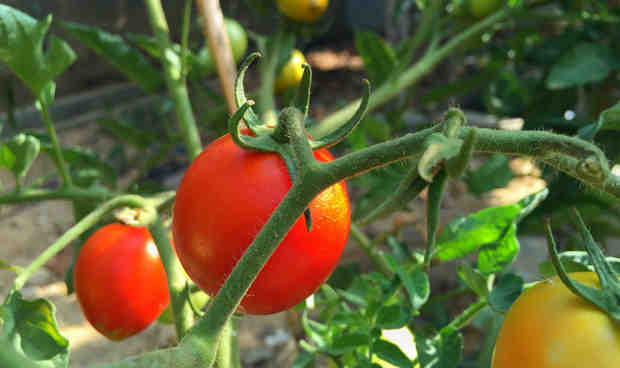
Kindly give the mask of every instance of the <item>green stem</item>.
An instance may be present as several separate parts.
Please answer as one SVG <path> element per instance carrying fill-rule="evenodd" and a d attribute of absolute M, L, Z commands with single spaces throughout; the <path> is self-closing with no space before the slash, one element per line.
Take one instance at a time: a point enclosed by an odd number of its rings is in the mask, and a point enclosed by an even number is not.
<path fill-rule="evenodd" d="M 117 208 L 127 206 L 142 208 L 146 209 L 156 207 L 168 201 L 174 197 L 174 192 L 165 192 L 161 197 L 146 198 L 136 195 L 127 195 L 119 196 L 104 203 L 88 215 L 83 218 L 75 225 L 66 232 L 37 257 L 33 262 L 23 269 L 15 279 L 13 283 L 13 288 L 17 290 L 21 289 L 31 276 L 36 271 L 55 255 L 88 229 L 95 225 L 109 212 Z"/>
<path fill-rule="evenodd" d="M 471 305 L 464 311 L 458 316 L 449 323 L 446 327 L 450 327 L 454 328 L 458 330 L 468 325 L 475 316 L 479 312 L 488 305 L 487 299 L 481 299 Z"/>
<path fill-rule="evenodd" d="M 168 25 L 165 16 L 160 0 L 144 0 L 148 11 L 149 18 L 153 31 L 161 49 L 163 67 L 166 83 L 170 94 L 175 104 L 175 109 L 177 117 L 189 155 L 193 159 L 199 155 L 202 150 L 200 138 L 190 101 L 186 84 L 182 71 L 181 61 L 176 53 L 172 49 L 169 37 Z"/>
<path fill-rule="evenodd" d="M 275 83 L 278 63 L 280 50 L 283 37 L 281 31 L 272 37 L 274 37 L 274 43 L 265 42 L 271 45 L 272 47 L 265 51 L 266 55 L 259 65 L 261 83 L 257 93 L 257 106 L 261 114 L 261 120 L 265 123 L 275 124 L 277 120 L 276 106 L 274 98 Z"/>
<path fill-rule="evenodd" d="M 482 128 L 468 127 L 462 127 L 459 133 L 459 137 L 464 138 L 469 134 L 469 129 L 476 129 L 478 139 L 475 143 L 473 151 L 502 153 L 512 155 L 530 156 L 572 176 L 583 182 L 612 195 L 620 200 L 620 177 L 613 174 L 608 170 L 603 170 L 598 177 L 594 177 L 580 169 L 584 159 L 591 155 L 596 156 L 601 162 L 602 167 L 608 164 L 601 150 L 593 144 L 573 137 L 541 131 L 506 131 Z M 353 152 L 327 163 L 321 164 L 330 174 L 330 185 L 342 180 L 362 174 L 370 170 L 404 159 L 421 155 L 425 148 L 423 144 L 424 140 L 433 133 L 440 130 L 441 125 L 436 125 L 430 128 Z"/>
<path fill-rule="evenodd" d="M 383 85 L 374 91 L 369 103 L 368 109 L 372 110 L 386 103 L 399 94 L 404 89 L 411 86 L 430 71 L 441 61 L 459 47 L 462 42 L 481 33 L 491 26 L 501 21 L 513 13 L 507 8 L 498 11 L 492 15 L 480 21 L 453 38 L 441 47 L 425 55 L 415 64 L 403 72 L 399 78 Z M 336 129 L 352 115 L 360 104 L 359 99 L 325 117 L 318 125 L 312 127 L 309 132 L 311 136 L 319 138 Z"/>
<path fill-rule="evenodd" d="M 362 231 L 356 224 L 352 223 L 350 226 L 350 231 L 351 235 L 355 238 L 362 249 L 379 269 L 383 273 L 387 275 L 391 275 L 392 273 L 389 268 L 381 254 L 382 252 L 377 248 L 375 243 L 362 232 Z"/>
<path fill-rule="evenodd" d="M 26 189 L 8 194 L 0 195 L 0 204 L 10 204 L 28 202 L 35 202 L 47 200 L 57 200 L 61 199 L 74 200 L 104 200 L 113 196 L 113 194 L 106 192 L 80 188 L 76 187 L 60 187 L 62 188 L 52 190 L 46 189 Z"/>
<path fill-rule="evenodd" d="M 440 216 L 440 210 L 441 200 L 443 196 L 448 179 L 448 176 L 446 170 L 442 168 L 435 176 L 429 187 L 427 203 L 427 242 L 424 257 L 424 265 L 429 269 L 433 253 L 435 247 L 437 230 L 439 226 Z"/>
<path fill-rule="evenodd" d="M 197 346 L 202 346 L 206 354 L 205 359 L 209 368 L 215 360 L 215 352 L 212 348 L 220 343 L 222 329 L 230 319 L 245 294 L 261 269 L 281 241 L 304 211 L 311 200 L 321 192 L 316 188 L 325 186 L 300 185 L 304 180 L 299 178 L 287 194 L 236 265 L 223 286 L 217 294 L 204 317 L 195 325 L 181 342 L 181 345 L 190 344 Z"/>
<path fill-rule="evenodd" d="M 48 107 L 43 101 L 39 100 L 40 111 L 53 147 L 53 158 L 63 180 L 64 185 L 68 187 L 72 187 L 72 179 L 68 168 L 60 147 L 60 146 L 53 123 L 51 117 L 49 113 Z"/>
<path fill-rule="evenodd" d="M 235 335 L 234 320 L 231 318 L 222 330 L 221 339 L 217 352 L 216 363 L 217 368 L 240 368 L 240 358 L 238 352 L 237 339 Z"/>
<path fill-rule="evenodd" d="M 182 270 L 181 265 L 173 250 L 168 236 L 168 232 L 159 215 L 154 222 L 150 224 L 148 228 L 155 242 L 166 273 L 169 289 L 171 308 L 172 312 L 178 339 L 180 340 L 194 323 L 193 313 L 189 301 L 184 292 L 186 285 L 186 280 Z"/>

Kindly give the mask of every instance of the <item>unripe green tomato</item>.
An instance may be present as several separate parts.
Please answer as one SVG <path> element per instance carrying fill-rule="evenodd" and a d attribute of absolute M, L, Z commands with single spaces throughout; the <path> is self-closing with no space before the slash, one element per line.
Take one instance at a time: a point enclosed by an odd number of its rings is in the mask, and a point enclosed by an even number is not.
<path fill-rule="evenodd" d="M 329 3 L 329 0 L 278 0 L 277 3 L 279 10 L 290 19 L 300 22 L 311 22 L 316 20 L 321 17 L 327 8 Z"/>
<path fill-rule="evenodd" d="M 306 59 L 301 51 L 294 49 L 287 63 L 282 68 L 276 78 L 275 85 L 275 93 L 278 94 L 289 88 L 297 86 L 300 82 L 303 76 L 303 64 L 306 63 Z"/>
<path fill-rule="evenodd" d="M 235 62 L 239 62 L 245 54 L 247 50 L 248 42 L 247 35 L 243 27 L 239 23 L 234 20 L 229 18 L 225 18 L 225 24 L 233 56 Z M 208 46 L 205 44 L 197 55 L 197 61 L 202 71 L 209 73 L 215 69 L 214 61 Z"/>
<path fill-rule="evenodd" d="M 471 15 L 476 18 L 480 19 L 484 18 L 498 10 L 503 4 L 503 0 L 469 0 L 469 8 Z"/>

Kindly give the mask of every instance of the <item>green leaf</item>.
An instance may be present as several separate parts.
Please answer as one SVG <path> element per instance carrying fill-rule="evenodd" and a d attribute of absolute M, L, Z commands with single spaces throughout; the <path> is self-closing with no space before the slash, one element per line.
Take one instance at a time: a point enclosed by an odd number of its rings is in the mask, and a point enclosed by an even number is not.
<path fill-rule="evenodd" d="M 7 152 L 0 153 L 0 165 L 10 169 L 17 179 L 20 180 L 27 172 L 40 152 L 40 143 L 38 139 L 33 136 L 20 133 L 3 144 L 2 151 L 8 149 L 13 156 L 7 155 Z M 11 157 L 13 161 L 11 165 Z"/>
<path fill-rule="evenodd" d="M 70 22 L 60 22 L 61 26 L 75 37 L 92 49 L 99 55 L 105 58 L 130 79 L 135 82 L 143 89 L 147 92 L 153 92 L 158 88 L 163 85 L 163 80 L 161 74 L 139 51 L 128 44 L 120 36 L 109 33 L 97 28 Z"/>
<path fill-rule="evenodd" d="M 333 343 L 326 349 L 330 354 L 337 355 L 341 355 L 355 350 L 360 347 L 368 345 L 369 341 L 369 335 L 366 333 L 357 332 L 355 333 L 346 333 L 339 336 L 335 337 Z"/>
<path fill-rule="evenodd" d="M 489 295 L 488 300 L 490 307 L 497 311 L 505 313 L 519 296 L 522 293 L 524 284 L 522 278 L 513 274 L 505 274 L 498 280 L 496 285 Z"/>
<path fill-rule="evenodd" d="M 601 81 L 607 77 L 617 63 L 614 59 L 611 49 L 607 46 L 601 43 L 591 43 L 583 42 L 576 45 L 564 54 L 556 64 L 552 66 L 551 70 L 546 80 L 546 87 L 550 89 L 561 89 L 579 86 L 589 83 Z"/>
<path fill-rule="evenodd" d="M 599 119 L 601 127 L 600 130 L 620 130 L 620 101 L 613 106 L 601 112 Z"/>
<path fill-rule="evenodd" d="M 355 36 L 355 46 L 362 58 L 365 68 L 369 75 L 369 79 L 375 87 L 379 86 L 390 78 L 398 63 L 396 53 L 388 43 L 375 33 L 368 31 L 356 31 Z"/>
<path fill-rule="evenodd" d="M 502 270 L 513 262 L 519 252 L 520 246 L 516 235 L 517 223 L 512 223 L 502 237 L 498 241 L 488 244 L 483 245 L 480 249 L 478 256 L 478 268 L 482 273 L 487 274 L 498 272 Z"/>
<path fill-rule="evenodd" d="M 0 60 L 6 63 L 12 71 L 16 73 L 33 92 L 38 100 L 46 86 L 50 84 L 56 77 L 75 61 L 76 55 L 67 43 L 51 35 L 48 43 L 43 52 L 43 42 L 52 20 L 51 15 L 39 21 L 20 11 L 5 5 L 0 4 Z"/>
<path fill-rule="evenodd" d="M 407 292 L 411 306 L 416 311 L 422 307 L 427 302 L 430 295 L 430 282 L 426 273 L 418 269 L 416 269 L 409 271 L 401 264 L 397 263 L 394 257 L 387 252 L 384 256 L 387 263 L 391 270 L 395 272 L 400 279 Z"/>
<path fill-rule="evenodd" d="M 379 358 L 391 364 L 401 368 L 410 368 L 413 366 L 412 362 L 402 350 L 398 346 L 391 342 L 381 339 L 375 341 L 373 345 L 373 353 Z"/>
<path fill-rule="evenodd" d="M 586 251 L 567 251 L 559 254 L 559 258 L 565 269 L 569 274 L 570 272 L 595 271 L 593 264 L 590 257 Z M 539 265 L 539 272 L 543 278 L 549 278 L 557 274 L 551 260 L 546 260 Z M 620 258 L 612 257 L 605 257 L 606 260 L 615 271 L 620 274 Z"/>
<path fill-rule="evenodd" d="M 400 328 L 408 324 L 412 317 L 411 311 L 407 307 L 400 305 L 392 305 L 388 306 L 384 306 L 379 309 L 377 313 L 376 322 L 376 326 L 382 329 L 395 329 Z"/>
<path fill-rule="evenodd" d="M 424 337 L 423 335 L 416 333 L 416 346 L 420 363 L 423 368 L 457 368 L 462 358 L 463 352 L 463 337 L 459 331 L 450 327 L 445 327 L 439 333 L 431 337 Z"/>
<path fill-rule="evenodd" d="M 474 194 L 479 195 L 487 192 L 493 189 L 504 187 L 509 183 L 512 178 L 512 173 L 509 166 L 509 161 L 508 157 L 502 154 L 494 154 L 481 166 L 477 170 L 469 171 L 465 179 L 469 191 Z"/>
<path fill-rule="evenodd" d="M 299 354 L 297 356 L 291 367 L 292 368 L 303 368 L 311 366 L 315 362 L 316 356 L 316 354 L 314 353 L 309 352 L 305 350 L 301 350 Z"/>
<path fill-rule="evenodd" d="M 483 275 L 480 271 L 472 268 L 469 264 L 465 263 L 461 263 L 457 268 L 457 274 L 474 293 L 481 297 L 485 297 L 489 294 L 488 280 L 487 276 Z"/>
<path fill-rule="evenodd" d="M 1 145 L 0 146 L 0 167 L 3 167 L 7 169 L 12 170 L 15 164 L 17 159 L 15 155 L 8 146 L 7 144 L 3 144 Z"/>
<path fill-rule="evenodd" d="M 55 308 L 47 299 L 24 300 L 18 291 L 12 291 L 0 309 L 4 320 L 1 343 L 6 346 L 11 346 L 16 353 L 34 361 L 41 367 L 67 367 L 69 355 L 69 341 L 61 335 L 58 329 L 55 317 Z"/>
<path fill-rule="evenodd" d="M 455 219 L 448 224 L 438 236 L 436 248 L 436 256 L 443 261 L 461 258 L 477 250 L 484 245 L 500 242 L 511 230 L 512 225 L 517 223 L 541 203 L 548 194 L 548 190 L 544 189 L 524 198 L 516 204 L 486 208 L 469 216 Z M 498 250 L 500 255 L 506 250 L 514 248 L 514 243 L 509 242 Z M 486 251 L 493 251 L 492 247 Z M 504 258 L 498 261 L 503 262 Z"/>

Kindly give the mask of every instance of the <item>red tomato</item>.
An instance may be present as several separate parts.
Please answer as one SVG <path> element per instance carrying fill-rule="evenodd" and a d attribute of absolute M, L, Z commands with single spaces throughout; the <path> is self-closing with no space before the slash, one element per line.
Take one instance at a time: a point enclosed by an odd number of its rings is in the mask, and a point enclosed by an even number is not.
<path fill-rule="evenodd" d="M 199 155 L 186 172 L 177 191 L 172 228 L 178 256 L 189 277 L 209 295 L 215 295 L 247 248 L 291 187 L 290 176 L 281 157 L 274 153 L 262 153 L 246 151 L 238 147 L 228 134 L 213 142 Z M 311 233 L 307 230 L 305 219 L 301 216 L 280 244 L 259 274 L 241 303 L 240 310 L 252 314 L 267 314 L 279 312 L 296 305 L 310 295 L 325 281 L 336 266 L 347 240 L 350 222 L 350 208 L 345 185 L 341 182 L 326 189 L 311 202 L 310 207 L 313 223 Z M 316 160 L 325 162 L 334 159 L 326 150 L 322 149 L 314 152 Z"/>
<path fill-rule="evenodd" d="M 161 313 L 169 303 L 169 295 L 166 275 L 156 247 L 147 228 L 129 226 L 118 223 L 113 223 L 100 228 L 89 238 L 80 251 L 75 265 L 74 276 L 74 284 L 77 298 L 88 321 L 102 334 L 112 340 L 121 340 L 136 334 L 150 325 Z"/>

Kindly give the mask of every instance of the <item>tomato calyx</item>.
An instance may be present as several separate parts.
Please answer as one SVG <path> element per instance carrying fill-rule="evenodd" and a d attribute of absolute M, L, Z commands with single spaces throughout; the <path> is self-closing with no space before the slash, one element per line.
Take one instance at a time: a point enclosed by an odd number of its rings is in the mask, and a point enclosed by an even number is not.
<path fill-rule="evenodd" d="M 560 259 L 556 248 L 556 244 L 551 231 L 550 221 L 547 219 L 545 226 L 546 231 L 548 248 L 552 263 L 560 279 L 563 283 L 571 292 L 593 304 L 608 314 L 615 322 L 620 323 L 620 282 L 617 274 L 609 263 L 591 235 L 577 209 L 573 209 L 583 241 L 584 245 L 600 281 L 600 289 L 592 288 L 569 277 Z"/>

